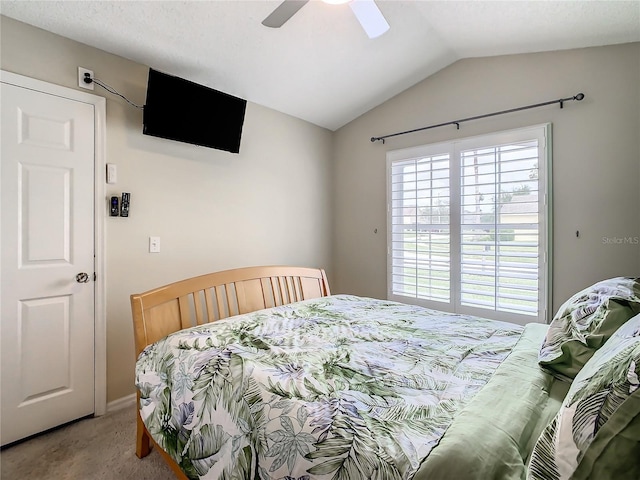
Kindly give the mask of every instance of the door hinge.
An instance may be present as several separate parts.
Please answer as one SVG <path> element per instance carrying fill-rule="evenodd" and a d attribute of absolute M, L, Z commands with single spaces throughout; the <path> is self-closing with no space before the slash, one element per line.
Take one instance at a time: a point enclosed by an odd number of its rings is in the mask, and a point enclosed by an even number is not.
<path fill-rule="evenodd" d="M 94 282 L 97 281 L 97 275 L 95 271 L 93 274 L 93 280 Z"/>

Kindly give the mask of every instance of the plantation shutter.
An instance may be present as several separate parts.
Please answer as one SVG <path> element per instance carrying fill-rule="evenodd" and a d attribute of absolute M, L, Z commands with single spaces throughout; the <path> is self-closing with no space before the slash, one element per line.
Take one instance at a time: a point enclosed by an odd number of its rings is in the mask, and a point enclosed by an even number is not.
<path fill-rule="evenodd" d="M 524 323 L 546 320 L 550 273 L 547 251 L 548 225 L 550 206 L 548 199 L 550 154 L 548 143 L 550 124 L 430 145 L 387 152 L 388 213 L 388 298 L 453 312 Z"/>
<path fill-rule="evenodd" d="M 461 151 L 461 218 L 460 301 L 462 305 L 530 315 L 538 315 L 539 268 L 539 234 L 538 141 L 533 141 Z"/>
<path fill-rule="evenodd" d="M 391 288 L 394 294 L 421 299 L 450 302 L 451 296 L 450 247 L 450 190 L 449 185 L 450 167 L 448 153 L 394 162 L 391 168 L 391 247 L 392 277 Z"/>

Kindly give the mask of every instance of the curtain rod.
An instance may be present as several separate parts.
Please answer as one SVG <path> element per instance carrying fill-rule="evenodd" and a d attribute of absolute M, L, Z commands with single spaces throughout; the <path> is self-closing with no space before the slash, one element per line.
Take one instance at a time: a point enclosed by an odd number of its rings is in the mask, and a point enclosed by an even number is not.
<path fill-rule="evenodd" d="M 585 96 L 583 93 L 579 93 L 574 96 L 521 107 L 476 116 L 428 126 L 406 131 L 400 132 L 378 137 L 371 137 L 371 142 L 382 141 L 383 145 L 385 143 L 385 139 L 388 138 L 403 135 L 420 131 L 448 125 L 455 125 L 459 131 L 460 126 L 459 124 L 463 122 L 485 118 L 528 109 L 540 107 L 557 103 L 560 103 L 560 108 L 564 107 L 564 102 L 576 100 L 579 101 L 583 100 Z"/>

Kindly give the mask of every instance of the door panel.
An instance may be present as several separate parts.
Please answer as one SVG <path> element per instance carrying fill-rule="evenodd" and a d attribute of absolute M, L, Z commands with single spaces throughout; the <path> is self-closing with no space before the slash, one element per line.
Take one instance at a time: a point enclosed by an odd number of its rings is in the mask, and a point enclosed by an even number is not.
<path fill-rule="evenodd" d="M 68 264 L 70 260 L 70 237 L 69 233 L 70 217 L 70 182 L 71 170 L 67 168 L 55 168 L 38 165 L 19 165 L 18 175 L 21 180 L 18 194 L 21 207 L 18 220 L 20 227 L 18 243 L 22 248 L 22 267 L 29 265 L 34 266 L 46 263 L 64 262 Z"/>
<path fill-rule="evenodd" d="M 22 354 L 20 359 L 24 376 L 21 383 L 22 389 L 20 406 L 37 398 L 66 391 L 70 388 L 70 376 L 71 370 L 69 354 L 70 300 L 69 296 L 22 300 L 20 304 L 18 323 L 19 343 L 18 347 Z"/>
<path fill-rule="evenodd" d="M 1 277 L 1 332 L 2 388 L 1 433 L 3 445 L 92 413 L 94 408 L 94 282 L 78 283 L 75 275 L 84 271 L 93 279 L 94 259 L 94 105 L 4 83 L 1 87 L 2 102 L 1 225 L 2 266 Z"/>

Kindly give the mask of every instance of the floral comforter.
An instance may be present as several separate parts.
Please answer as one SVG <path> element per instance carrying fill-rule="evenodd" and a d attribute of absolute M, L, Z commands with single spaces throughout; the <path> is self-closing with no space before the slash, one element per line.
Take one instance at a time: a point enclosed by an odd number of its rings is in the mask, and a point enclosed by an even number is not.
<path fill-rule="evenodd" d="M 141 416 L 152 437 L 177 462 L 190 479 L 385 479 L 410 479 L 438 442 L 456 414 L 487 381 L 514 346 L 523 330 L 520 326 L 468 316 L 454 315 L 398 303 L 344 295 L 338 295 L 255 312 L 178 332 L 144 349 L 136 365 L 136 384 L 141 393 Z"/>

